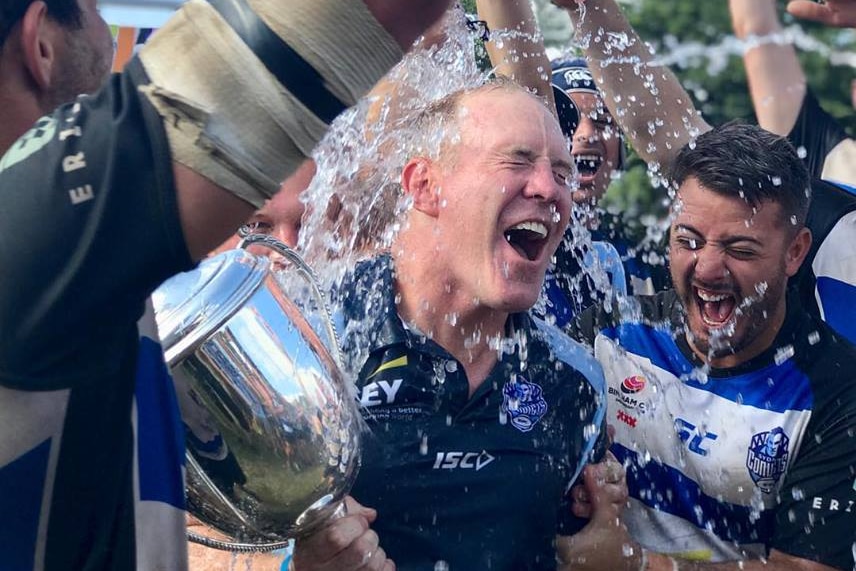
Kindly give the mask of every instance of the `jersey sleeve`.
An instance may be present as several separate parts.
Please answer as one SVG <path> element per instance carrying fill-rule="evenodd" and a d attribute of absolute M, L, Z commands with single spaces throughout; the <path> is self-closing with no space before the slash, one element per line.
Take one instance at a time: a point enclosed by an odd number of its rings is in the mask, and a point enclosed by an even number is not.
<path fill-rule="evenodd" d="M 856 344 L 856 321 L 853 317 L 856 306 L 856 241 L 856 209 L 841 217 L 823 239 L 811 263 L 813 273 L 816 279 L 815 294 L 821 317 L 835 330 L 846 338 L 852 343 Z"/>
<path fill-rule="evenodd" d="M 802 440 L 798 455 L 788 472 L 779 495 L 780 503 L 776 511 L 776 524 L 771 547 L 794 556 L 816 561 L 838 569 L 851 570 L 854 565 L 854 543 L 856 539 L 856 435 L 856 391 L 850 379 L 840 378 L 835 394 L 818 396 L 808 429 Z M 856 359 L 843 360 L 829 359 L 839 371 L 845 365 L 851 372 Z M 852 357 L 854 352 L 842 339 L 837 346 Z"/>
<path fill-rule="evenodd" d="M 811 175 L 816 178 L 821 178 L 827 156 L 847 135 L 843 128 L 837 120 L 822 109 L 816 98 L 809 88 L 807 92 L 795 124 L 788 137 L 792 144 L 798 149 L 803 148 L 806 154 L 804 159 Z"/>
<path fill-rule="evenodd" d="M 135 59 L 123 75 L 116 75 L 95 95 L 81 98 L 43 118 L 8 150 L 0 163 L 0 229 L 0 367 L 0 384 L 23 390 L 54 390 L 115 373 L 120 364 L 130 335 L 136 335 L 136 322 L 143 313 L 145 298 L 167 277 L 192 266 L 181 231 L 172 176 L 172 165 L 161 122 L 137 89 L 148 80 Z"/>

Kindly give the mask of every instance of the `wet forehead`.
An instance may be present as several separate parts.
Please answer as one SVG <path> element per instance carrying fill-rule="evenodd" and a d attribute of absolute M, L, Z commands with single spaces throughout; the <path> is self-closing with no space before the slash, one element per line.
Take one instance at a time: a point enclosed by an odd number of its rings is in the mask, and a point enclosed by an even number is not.
<path fill-rule="evenodd" d="M 611 118 L 609 111 L 600 96 L 593 93 L 579 92 L 568 93 L 581 114 L 587 117 L 600 120 Z"/>
<path fill-rule="evenodd" d="M 543 150 L 554 160 L 571 161 L 557 120 L 542 103 L 533 96 L 518 90 L 498 88 L 489 91 L 477 92 L 466 97 L 461 102 L 459 113 L 459 120 L 462 142 L 480 148 L 496 150 L 518 146 L 528 147 L 532 150 Z"/>
<path fill-rule="evenodd" d="M 698 233 L 709 240 L 725 240 L 738 236 L 744 236 L 759 239 L 767 238 L 770 231 L 783 226 L 781 204 L 766 200 L 754 206 L 736 194 L 732 196 L 718 193 L 704 188 L 695 179 L 690 178 L 679 188 L 673 208 L 673 226 L 675 230 L 688 229 Z"/>

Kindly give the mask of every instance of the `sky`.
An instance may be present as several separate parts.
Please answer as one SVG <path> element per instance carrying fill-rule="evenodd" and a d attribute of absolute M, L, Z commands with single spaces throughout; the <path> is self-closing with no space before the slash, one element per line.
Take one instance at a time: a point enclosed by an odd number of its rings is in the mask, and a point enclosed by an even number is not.
<path fill-rule="evenodd" d="M 183 0 L 131 0 L 117 1 L 101 0 L 98 5 L 102 15 L 108 24 L 141 28 L 156 28 L 161 27 L 177 6 L 181 4 Z"/>

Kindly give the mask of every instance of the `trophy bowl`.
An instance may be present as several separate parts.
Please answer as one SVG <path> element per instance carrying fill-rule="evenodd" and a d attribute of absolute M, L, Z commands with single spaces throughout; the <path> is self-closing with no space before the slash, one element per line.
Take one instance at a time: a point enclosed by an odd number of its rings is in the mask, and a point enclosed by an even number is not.
<path fill-rule="evenodd" d="M 248 241 L 264 243 L 284 255 L 291 264 L 288 283 L 301 283 L 301 297 L 311 290 L 316 296 L 310 305 L 285 292 L 268 259 L 239 248 L 205 260 L 195 270 L 172 277 L 153 294 L 157 322 L 167 363 L 172 373 L 186 436 L 186 482 L 188 511 L 206 525 L 232 539 L 226 542 L 190 537 L 213 547 L 238 550 L 278 548 L 290 539 L 312 532 L 339 511 L 358 471 L 360 452 L 360 413 L 342 375 L 334 330 L 310 269 L 286 246 L 268 237 L 253 237 Z"/>

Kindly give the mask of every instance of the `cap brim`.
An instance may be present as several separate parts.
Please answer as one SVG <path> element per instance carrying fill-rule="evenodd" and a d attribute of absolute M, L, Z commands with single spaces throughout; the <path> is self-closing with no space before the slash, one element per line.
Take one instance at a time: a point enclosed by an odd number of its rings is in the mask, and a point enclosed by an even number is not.
<path fill-rule="evenodd" d="M 579 112 L 577 107 L 570 96 L 565 91 L 555 84 L 551 84 L 560 126 L 565 136 L 572 139 L 574 134 L 579 123 Z"/>

